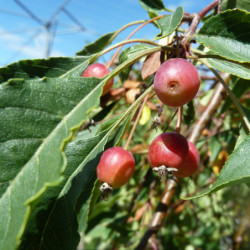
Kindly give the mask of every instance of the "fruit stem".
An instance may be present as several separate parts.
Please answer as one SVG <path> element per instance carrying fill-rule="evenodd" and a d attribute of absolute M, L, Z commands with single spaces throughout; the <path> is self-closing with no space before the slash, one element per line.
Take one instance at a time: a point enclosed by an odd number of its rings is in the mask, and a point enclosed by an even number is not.
<path fill-rule="evenodd" d="M 176 115 L 178 111 L 178 110 L 177 108 L 174 114 L 171 118 L 169 122 L 163 132 L 165 133 L 169 127 L 171 123 Z"/>
<path fill-rule="evenodd" d="M 161 15 L 163 16 L 158 16 L 151 19 L 147 21 L 146 21 L 134 30 L 125 40 L 126 41 L 130 39 L 134 34 L 142 28 L 149 23 L 150 23 L 167 15 Z M 123 46 L 120 46 L 120 47 L 115 53 L 108 64 L 107 67 L 109 69 L 113 63 L 115 59 L 121 50 Z"/>
<path fill-rule="evenodd" d="M 182 106 L 178 108 L 178 112 L 177 123 L 175 131 L 178 133 L 180 133 L 182 119 L 183 107 L 184 106 Z"/>
<path fill-rule="evenodd" d="M 137 20 L 139 21 L 134 21 L 123 26 L 115 32 L 113 36 L 112 36 L 110 40 L 112 41 L 124 30 L 129 27 L 137 24 L 143 23 L 146 21 L 144 20 Z"/>
<path fill-rule="evenodd" d="M 145 105 L 149 95 L 148 93 L 144 98 L 144 99 L 140 107 L 135 121 L 131 130 L 128 138 L 124 147 L 125 150 L 128 150 L 129 145 L 135 130 L 137 125 L 139 121 L 139 119 L 141 115 L 143 109 Z"/>

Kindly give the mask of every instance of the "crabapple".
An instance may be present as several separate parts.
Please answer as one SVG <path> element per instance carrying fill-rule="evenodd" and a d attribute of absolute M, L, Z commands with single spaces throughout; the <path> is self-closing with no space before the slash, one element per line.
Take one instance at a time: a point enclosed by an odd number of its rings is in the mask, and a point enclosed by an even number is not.
<path fill-rule="evenodd" d="M 200 159 L 199 153 L 196 147 L 193 143 L 188 140 L 189 150 L 188 156 L 186 160 L 181 166 L 178 170 L 179 171 L 172 173 L 177 177 L 182 178 L 190 176 L 198 170 Z"/>
<path fill-rule="evenodd" d="M 83 77 L 88 77 L 86 78 L 92 77 L 101 78 L 111 72 L 102 64 L 100 63 L 95 63 L 90 65 L 89 65 L 82 74 Z M 102 95 L 105 95 L 111 88 L 113 84 L 114 80 L 115 79 L 111 79 L 104 85 Z"/>
<path fill-rule="evenodd" d="M 135 161 L 131 153 L 128 151 L 120 147 L 114 147 L 107 149 L 102 155 L 99 163 L 97 167 L 97 176 L 100 181 L 104 183 L 104 187 L 107 184 L 111 186 L 113 188 L 118 188 L 125 184 L 130 178 L 133 174 L 135 167 Z"/>
<path fill-rule="evenodd" d="M 175 132 L 169 132 L 167 133 L 163 133 L 159 135 L 154 139 L 149 148 L 148 155 L 148 159 L 152 169 L 157 172 L 161 175 L 165 175 L 169 172 L 177 171 L 187 158 L 189 150 L 188 143 L 185 137 Z"/>
<path fill-rule="evenodd" d="M 193 99 L 197 93 L 199 89 L 200 83 L 200 78 L 197 70 L 193 64 L 184 59 L 180 58 L 175 58 L 167 61 L 162 64 L 157 71 L 154 78 L 154 87 L 156 94 L 161 101 L 166 105 L 173 107 L 177 107 L 182 106 Z"/>

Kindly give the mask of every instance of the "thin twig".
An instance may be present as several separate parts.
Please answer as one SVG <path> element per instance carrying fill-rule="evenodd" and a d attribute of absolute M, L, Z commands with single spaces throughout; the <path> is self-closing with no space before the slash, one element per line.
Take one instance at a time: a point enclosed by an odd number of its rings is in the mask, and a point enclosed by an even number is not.
<path fill-rule="evenodd" d="M 143 108 L 145 105 L 149 95 L 148 93 L 144 98 L 144 99 L 141 106 L 139 110 L 135 121 L 131 130 L 128 138 L 124 147 L 125 150 L 127 150 L 129 146 L 131 140 L 133 136 L 135 130 L 140 118 Z"/>
<path fill-rule="evenodd" d="M 182 106 L 178 108 L 178 114 L 177 123 L 175 131 L 178 133 L 180 133 L 182 119 L 183 107 L 184 106 Z"/>
<path fill-rule="evenodd" d="M 134 34 L 146 25 L 165 16 L 167 15 L 161 15 L 163 16 L 158 16 L 151 19 L 147 21 L 146 21 L 134 30 L 125 40 L 125 41 L 130 39 Z M 111 59 L 107 66 L 108 70 L 110 68 L 114 61 L 117 56 L 121 50 L 123 46 L 121 46 L 116 52 Z"/>

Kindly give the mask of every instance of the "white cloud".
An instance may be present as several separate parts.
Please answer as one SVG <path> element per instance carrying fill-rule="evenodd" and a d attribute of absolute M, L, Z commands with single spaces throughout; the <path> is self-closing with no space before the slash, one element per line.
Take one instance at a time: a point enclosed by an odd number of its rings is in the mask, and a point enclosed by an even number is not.
<path fill-rule="evenodd" d="M 19 57 L 28 58 L 41 58 L 45 57 L 46 49 L 47 37 L 44 31 L 42 29 L 41 32 L 35 36 L 35 34 L 32 40 L 32 35 L 27 36 L 26 33 L 24 37 L 24 35 L 15 34 L 11 33 L 4 29 L 0 27 L 0 51 L 2 55 L 6 57 L 6 60 L 10 60 L 9 59 L 12 55 L 15 56 L 15 54 L 19 53 Z M 64 53 L 58 50 L 53 49 L 51 52 L 50 56 L 65 56 Z M 3 61 L 3 57 L 2 56 L 1 61 Z M 29 40 L 30 38 L 30 42 L 28 42 Z"/>

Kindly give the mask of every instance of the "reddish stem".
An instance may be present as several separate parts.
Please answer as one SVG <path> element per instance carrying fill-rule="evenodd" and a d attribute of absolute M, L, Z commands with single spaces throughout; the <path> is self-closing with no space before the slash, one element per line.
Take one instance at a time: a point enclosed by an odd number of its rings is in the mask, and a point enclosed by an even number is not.
<path fill-rule="evenodd" d="M 125 145 L 124 148 L 126 150 L 128 149 L 130 142 L 132 138 L 137 125 L 139 121 L 139 119 L 141 115 L 143 108 L 145 105 L 149 95 L 148 93 L 144 98 L 143 102 L 140 108 L 135 121 L 131 130 L 129 136 Z"/>
<path fill-rule="evenodd" d="M 179 133 L 180 133 L 182 119 L 183 107 L 182 106 L 178 108 L 178 115 L 176 128 L 176 132 Z"/>
<path fill-rule="evenodd" d="M 192 14 L 194 15 L 190 26 L 187 32 L 184 36 L 184 39 L 182 40 L 182 44 L 184 47 L 185 48 L 187 47 L 188 41 L 190 38 L 195 32 L 201 20 L 205 15 L 219 4 L 219 0 L 215 0 L 215 1 L 211 3 L 199 12 L 196 14 Z"/>
<path fill-rule="evenodd" d="M 125 40 L 129 40 L 134 34 L 146 25 L 165 16 L 167 15 L 161 15 L 163 16 L 158 16 L 151 19 L 145 22 L 135 29 Z M 109 69 L 117 56 L 121 50 L 123 46 L 121 46 L 116 52 L 113 56 L 109 63 L 108 62 L 107 68 Z"/>

